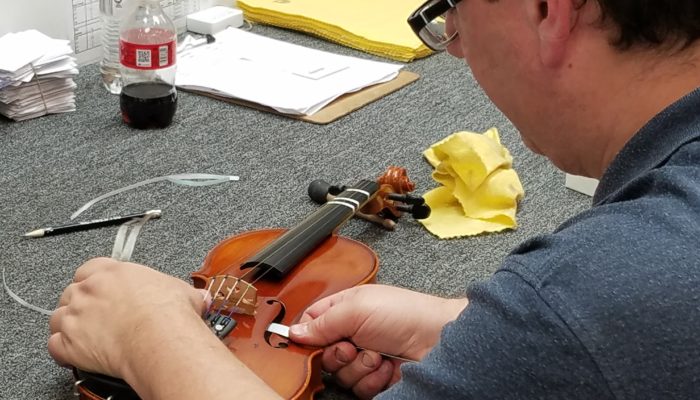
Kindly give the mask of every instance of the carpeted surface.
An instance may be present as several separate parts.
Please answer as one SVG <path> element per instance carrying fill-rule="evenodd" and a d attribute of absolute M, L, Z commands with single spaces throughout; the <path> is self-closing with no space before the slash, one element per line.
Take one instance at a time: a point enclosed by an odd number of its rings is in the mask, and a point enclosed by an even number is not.
<path fill-rule="evenodd" d="M 0 118 L 0 177 L 1 263 L 6 270 L 8 287 L 34 305 L 52 309 L 76 267 L 89 257 L 110 255 L 117 227 L 23 241 L 19 235 L 35 228 L 68 222 L 69 215 L 87 201 L 109 191 L 157 176 L 188 172 L 198 172 L 240 175 L 241 181 L 200 188 L 183 187 L 161 181 L 98 203 L 80 217 L 88 219 L 161 208 L 164 217 L 145 225 L 132 259 L 183 279 L 198 268 L 209 249 L 229 235 L 257 228 L 292 226 L 317 207 L 306 196 L 308 183 L 320 177 L 332 183 L 351 184 L 362 178 L 375 178 L 391 164 L 406 167 L 420 194 L 436 186 L 421 152 L 433 143 L 458 130 L 483 131 L 493 126 L 500 130 L 502 141 L 514 156 L 514 165 L 527 192 L 518 212 L 519 227 L 512 231 L 450 241 L 437 240 L 416 222 L 405 218 L 394 233 L 359 219 L 350 220 L 340 233 L 368 244 L 379 255 L 381 266 L 377 281 L 446 296 L 460 296 L 470 282 L 487 277 L 499 267 L 500 260 L 518 243 L 533 235 L 549 232 L 572 215 L 590 206 L 590 198 L 564 188 L 564 174 L 525 148 L 514 128 L 481 92 L 464 62 L 441 53 L 406 65 L 405 69 L 421 74 L 419 81 L 324 127 L 181 92 L 174 124 L 165 130 L 138 131 L 127 128 L 120 120 L 117 97 L 106 94 L 95 65 L 82 68 L 77 81 L 77 112 L 16 123 Z M 2 369 L 0 399 L 72 399 L 72 378 L 69 371 L 55 365 L 47 354 L 48 317 L 20 306 L 3 292 L 0 308 L 0 342 Z M 256 25 L 254 32 L 316 48 L 366 58 L 374 57 L 295 33 Z M 341 399 L 351 397 L 332 385 L 319 399 Z"/>

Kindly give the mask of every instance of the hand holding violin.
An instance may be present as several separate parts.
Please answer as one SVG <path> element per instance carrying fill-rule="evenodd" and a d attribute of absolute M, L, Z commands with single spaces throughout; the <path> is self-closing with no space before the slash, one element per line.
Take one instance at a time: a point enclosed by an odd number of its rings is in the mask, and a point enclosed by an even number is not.
<path fill-rule="evenodd" d="M 51 334 L 48 344 L 50 355 L 60 364 L 124 379 L 137 391 L 142 399 L 162 398 L 173 399 L 227 399 L 231 397 L 228 382 L 235 376 L 237 391 L 245 392 L 252 399 L 274 399 L 279 397 L 253 373 L 249 370 L 213 335 L 202 321 L 201 315 L 204 310 L 204 291 L 197 290 L 183 281 L 138 264 L 120 262 L 107 258 L 96 258 L 87 262 L 77 269 L 73 283 L 66 288 L 50 321 Z"/>
<path fill-rule="evenodd" d="M 293 325 L 290 330 L 290 338 L 296 342 L 317 346 L 327 346 L 322 356 L 323 369 L 333 373 L 341 386 L 352 389 L 359 398 L 370 398 L 400 379 L 399 359 L 383 359 L 379 352 L 416 360 L 422 359 L 438 341 L 443 326 L 448 322 L 454 320 L 467 304 L 467 299 L 445 299 L 390 286 L 378 285 L 364 285 L 342 291 L 319 301 L 307 309 L 297 325 Z M 358 350 L 356 346 L 372 350 Z"/>

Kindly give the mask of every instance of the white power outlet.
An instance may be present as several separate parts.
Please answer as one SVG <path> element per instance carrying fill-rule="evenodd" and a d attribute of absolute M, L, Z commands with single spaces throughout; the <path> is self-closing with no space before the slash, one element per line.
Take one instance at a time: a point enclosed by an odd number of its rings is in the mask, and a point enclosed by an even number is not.
<path fill-rule="evenodd" d="M 243 15 L 241 10 L 224 6 L 216 6 L 188 15 L 187 18 L 187 30 L 193 32 L 201 34 L 215 34 L 229 27 L 239 27 L 243 25 Z"/>

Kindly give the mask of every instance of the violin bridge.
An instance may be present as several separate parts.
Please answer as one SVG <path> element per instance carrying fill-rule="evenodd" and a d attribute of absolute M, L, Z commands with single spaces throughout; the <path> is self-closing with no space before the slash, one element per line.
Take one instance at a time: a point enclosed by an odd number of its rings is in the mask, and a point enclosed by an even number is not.
<path fill-rule="evenodd" d="M 257 289 L 251 284 L 237 277 L 226 275 L 220 275 L 211 278 L 207 289 L 211 295 L 212 301 L 210 308 L 213 310 L 226 311 L 230 314 L 235 313 L 249 315 L 254 315 L 256 310 L 257 302 Z"/>

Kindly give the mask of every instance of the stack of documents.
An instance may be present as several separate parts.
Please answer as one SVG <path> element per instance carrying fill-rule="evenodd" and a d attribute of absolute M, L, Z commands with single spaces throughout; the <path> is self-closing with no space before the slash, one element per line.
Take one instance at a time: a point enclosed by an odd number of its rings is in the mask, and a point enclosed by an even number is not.
<path fill-rule="evenodd" d="M 271 108 L 281 113 L 300 116 L 313 114 L 340 96 L 372 85 L 389 81 L 397 76 L 403 66 L 333 54 L 268 38 L 235 28 L 229 28 L 215 35 L 216 40 L 212 43 L 188 49 L 178 54 L 178 69 L 175 82 L 179 88 L 204 92 L 224 97 L 242 100 Z"/>
<path fill-rule="evenodd" d="M 0 38 L 0 54 L 4 54 L 0 61 L 0 114 L 12 119 L 19 121 L 54 113 L 75 111 L 75 84 L 73 79 L 78 73 L 76 62 L 68 40 L 59 40 L 53 39 L 35 30 L 29 30 L 23 32 L 6 34 Z"/>
<path fill-rule="evenodd" d="M 267 24 L 305 32 L 357 49 L 373 54 L 404 62 L 431 55 L 431 50 L 424 46 L 408 25 L 407 20 L 410 14 L 422 4 L 425 0 L 294 0 L 290 1 L 270 0 L 238 0 L 237 5 L 249 21 Z"/>

